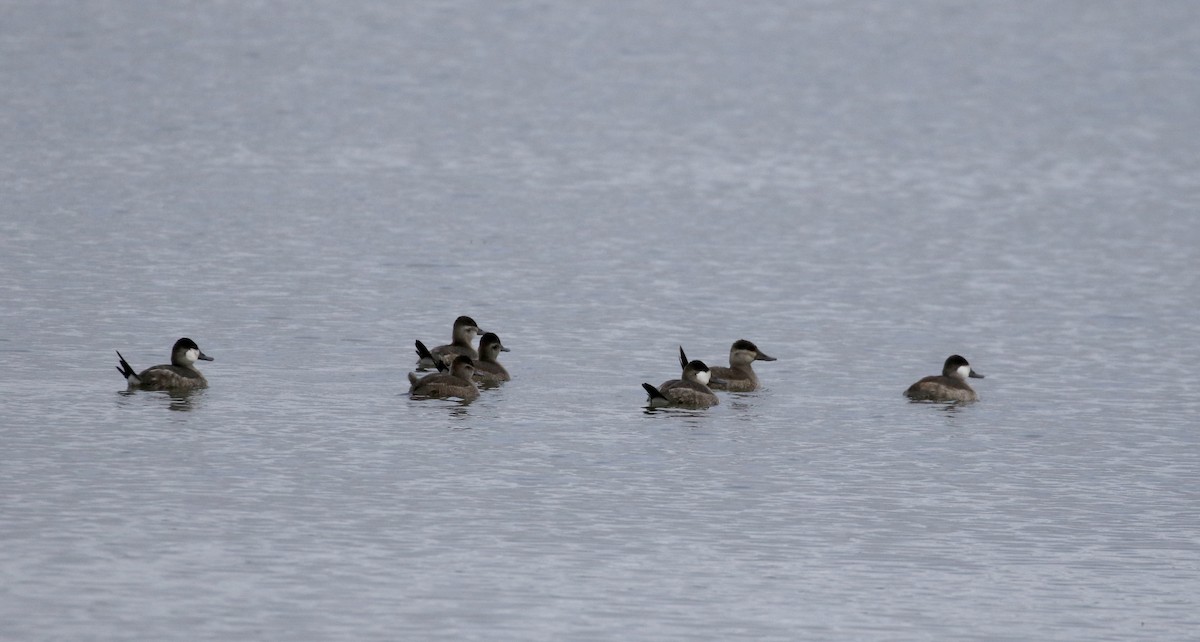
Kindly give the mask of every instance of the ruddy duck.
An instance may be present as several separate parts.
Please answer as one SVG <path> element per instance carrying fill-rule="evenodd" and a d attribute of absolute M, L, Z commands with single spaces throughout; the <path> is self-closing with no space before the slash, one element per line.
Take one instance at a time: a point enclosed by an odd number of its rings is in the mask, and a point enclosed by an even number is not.
<path fill-rule="evenodd" d="M 207 387 L 207 380 L 194 365 L 197 360 L 213 361 L 213 358 L 204 354 L 195 342 L 188 338 L 180 338 L 172 348 L 171 364 L 155 365 L 138 374 L 134 370 L 118 351 L 119 363 L 118 370 L 126 380 L 130 388 L 137 388 L 145 390 L 187 390 Z"/>
<path fill-rule="evenodd" d="M 915 383 L 906 390 L 905 395 L 914 400 L 920 400 L 946 402 L 953 401 L 965 402 L 976 401 L 978 397 L 974 390 L 967 383 L 967 378 L 984 378 L 984 375 L 976 373 L 971 367 L 966 359 L 958 355 L 951 355 L 944 363 L 942 375 L 927 376 Z"/>
<path fill-rule="evenodd" d="M 474 377 L 486 383 L 496 383 L 510 380 L 510 375 L 502 365 L 497 360 L 500 353 L 509 351 L 501 342 L 497 335 L 489 332 L 481 337 L 479 345 L 479 358 L 475 365 Z"/>
<path fill-rule="evenodd" d="M 712 381 L 717 381 L 711 375 L 710 369 L 701 361 L 695 360 L 686 364 L 683 370 L 682 379 L 668 380 L 656 388 L 648 383 L 641 384 L 648 395 L 648 400 L 651 408 L 670 406 L 690 408 L 707 408 L 719 404 L 719 399 L 707 385 Z"/>
<path fill-rule="evenodd" d="M 472 346 L 472 341 L 475 336 L 483 333 L 474 320 L 467 316 L 460 316 L 454 321 L 451 344 L 436 347 L 429 351 L 431 355 L 447 364 L 453 361 L 456 356 L 463 355 L 467 356 L 474 360 L 478 358 L 478 354 Z M 417 364 L 419 369 L 425 369 L 435 367 L 433 361 L 428 358 L 420 356 Z"/>
<path fill-rule="evenodd" d="M 448 372 L 439 372 L 420 377 L 414 373 L 409 373 L 408 378 L 411 384 L 410 393 L 412 397 L 437 398 L 460 398 L 466 400 L 473 400 L 479 396 L 479 390 L 471 380 L 475 369 L 473 359 L 464 355 L 459 355 L 451 364 Z"/>
<path fill-rule="evenodd" d="M 709 385 L 711 389 L 735 392 L 747 392 L 756 390 L 759 385 L 759 381 L 752 368 L 752 362 L 757 360 L 768 361 L 775 361 L 776 359 L 760 351 L 755 344 L 747 340 L 741 339 L 732 344 L 729 355 L 730 368 L 712 366 L 710 370 L 714 378 Z M 680 360 L 681 366 L 686 368 L 688 360 L 681 345 L 680 347 Z"/>

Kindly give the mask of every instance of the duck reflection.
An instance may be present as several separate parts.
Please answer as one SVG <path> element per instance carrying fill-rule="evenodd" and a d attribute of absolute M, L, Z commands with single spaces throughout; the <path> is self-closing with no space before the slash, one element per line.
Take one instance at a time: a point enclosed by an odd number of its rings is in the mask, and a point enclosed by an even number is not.
<path fill-rule="evenodd" d="M 191 411 L 198 407 L 205 390 L 190 390 L 182 391 L 178 390 L 166 391 L 139 391 L 135 389 L 131 389 L 117 392 L 124 400 L 121 405 L 132 401 L 135 396 L 145 399 L 156 399 L 165 401 L 167 409 L 173 411 Z"/>

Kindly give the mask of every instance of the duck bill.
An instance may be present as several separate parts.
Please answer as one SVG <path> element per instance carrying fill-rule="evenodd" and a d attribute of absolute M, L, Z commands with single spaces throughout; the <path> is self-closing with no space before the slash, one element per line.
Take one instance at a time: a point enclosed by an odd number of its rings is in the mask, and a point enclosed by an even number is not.
<path fill-rule="evenodd" d="M 769 361 L 775 361 L 777 358 L 773 357 L 761 352 L 758 352 L 754 360 Z"/>
<path fill-rule="evenodd" d="M 979 379 L 985 378 L 985 376 L 976 372 L 972 369 L 969 373 L 968 377 L 973 378 L 981 378 Z"/>
<path fill-rule="evenodd" d="M 198 360 L 211 361 L 215 360 L 213 358 L 201 352 L 197 357 Z"/>

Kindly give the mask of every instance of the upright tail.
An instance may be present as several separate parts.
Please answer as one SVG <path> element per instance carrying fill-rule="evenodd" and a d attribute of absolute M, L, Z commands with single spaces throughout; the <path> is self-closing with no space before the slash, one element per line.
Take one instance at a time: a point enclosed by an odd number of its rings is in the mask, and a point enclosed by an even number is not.
<path fill-rule="evenodd" d="M 648 400 L 651 407 L 657 407 L 671 404 L 670 403 L 670 399 L 667 397 L 660 391 L 649 383 L 643 383 L 642 386 L 648 395 Z"/>
<path fill-rule="evenodd" d="M 415 341 L 416 352 L 418 355 L 418 365 L 424 365 L 424 361 L 429 361 L 431 365 L 435 367 L 440 372 L 445 372 L 449 368 L 440 360 L 435 358 L 425 345 L 419 340 Z"/>
<path fill-rule="evenodd" d="M 117 350 L 120 365 L 116 367 L 129 384 L 136 385 L 140 382 L 134 370 Z"/>
<path fill-rule="evenodd" d="M 682 369 L 686 369 L 687 365 L 689 362 L 683 349 L 680 345 L 679 350 L 680 365 Z"/>

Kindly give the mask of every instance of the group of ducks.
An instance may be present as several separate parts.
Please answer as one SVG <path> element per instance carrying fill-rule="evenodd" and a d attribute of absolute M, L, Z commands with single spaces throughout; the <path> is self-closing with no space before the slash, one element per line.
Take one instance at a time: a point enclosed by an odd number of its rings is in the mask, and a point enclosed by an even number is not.
<path fill-rule="evenodd" d="M 470 401 L 480 395 L 475 380 L 488 386 L 511 379 L 508 373 L 498 360 L 499 353 L 508 351 L 495 333 L 482 331 L 474 320 L 467 316 L 460 316 L 454 322 L 451 343 L 430 350 L 419 340 L 415 341 L 419 370 L 436 367 L 437 373 L 421 376 L 411 372 L 407 375 L 411 385 L 410 393 L 413 397 L 426 398 L 459 398 Z M 472 342 L 475 335 L 481 335 L 478 352 L 473 348 Z"/>
<path fill-rule="evenodd" d="M 477 382 L 487 385 L 509 380 L 509 375 L 497 359 L 500 352 L 506 351 L 496 334 L 483 332 L 472 318 L 461 315 L 454 323 L 451 343 L 429 350 L 419 339 L 415 342 L 419 369 L 437 368 L 438 372 L 422 376 L 415 373 L 408 373 L 411 396 L 419 398 L 457 398 L 469 400 L 479 397 Z M 753 360 L 772 361 L 776 360 L 762 352 L 751 341 L 739 340 L 730 348 L 730 368 L 709 368 L 700 360 L 689 361 L 682 347 L 679 354 L 683 373 L 682 378 L 668 381 L 657 387 L 642 384 L 648 394 L 650 407 L 667 407 L 706 408 L 720 403 L 712 389 L 742 392 L 758 389 L 758 379 L 751 366 Z M 478 352 L 472 346 L 473 337 L 481 335 Z"/>
<path fill-rule="evenodd" d="M 682 370 L 681 378 L 666 381 L 656 387 L 648 383 L 641 384 L 646 393 L 651 408 L 665 407 L 705 408 L 720 404 L 714 391 L 747 392 L 756 390 L 760 383 L 752 368 L 753 361 L 775 361 L 776 359 L 760 351 L 755 344 L 747 340 L 741 339 L 732 344 L 729 356 L 730 367 L 708 367 L 702 360 L 689 361 L 682 347 L 679 348 L 679 359 Z"/>
<path fill-rule="evenodd" d="M 730 367 L 709 367 L 700 360 L 689 361 L 681 346 L 679 353 L 683 372 L 681 378 L 669 380 L 656 387 L 648 383 L 641 384 L 649 396 L 649 404 L 651 408 L 664 407 L 705 408 L 720 404 L 713 390 L 748 392 L 758 389 L 758 379 L 751 367 L 753 360 L 774 361 L 775 359 L 760 351 L 752 342 L 742 339 L 733 343 L 729 354 Z M 966 359 L 958 355 L 951 355 L 944 364 L 942 374 L 924 377 L 906 390 L 905 395 L 914 400 L 941 402 L 965 402 L 977 400 L 977 394 L 967 383 L 967 378 L 984 378 L 971 368 Z"/>
<path fill-rule="evenodd" d="M 499 353 L 509 351 L 496 334 L 482 331 L 474 320 L 467 316 L 460 316 L 454 322 L 451 343 L 429 350 L 419 339 L 415 342 L 419 371 L 433 368 L 438 371 L 424 376 L 409 372 L 410 394 L 415 398 L 457 398 L 471 401 L 479 396 L 479 384 L 488 387 L 510 379 L 509 373 L 498 361 Z M 679 361 L 682 368 L 681 378 L 668 380 L 656 387 L 643 382 L 650 407 L 706 408 L 720 404 L 714 391 L 749 392 L 759 388 L 759 380 L 752 368 L 753 361 L 776 361 L 748 340 L 740 339 L 732 344 L 729 355 L 729 367 L 709 367 L 701 360 L 689 360 L 681 346 L 679 350 Z M 181 338 L 173 346 L 171 364 L 157 365 L 137 373 L 118 351 L 119 364 L 117 368 L 132 389 L 184 391 L 206 387 L 207 381 L 195 366 L 197 360 L 212 361 L 191 338 Z M 916 401 L 952 402 L 968 402 L 977 400 L 977 395 L 967 382 L 967 378 L 982 378 L 961 355 L 952 355 L 945 361 L 941 375 L 926 376 L 905 390 L 905 395 Z M 478 334 L 480 338 L 478 351 L 471 345 Z"/>

